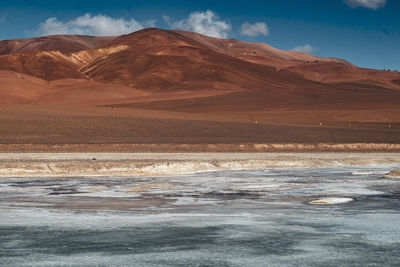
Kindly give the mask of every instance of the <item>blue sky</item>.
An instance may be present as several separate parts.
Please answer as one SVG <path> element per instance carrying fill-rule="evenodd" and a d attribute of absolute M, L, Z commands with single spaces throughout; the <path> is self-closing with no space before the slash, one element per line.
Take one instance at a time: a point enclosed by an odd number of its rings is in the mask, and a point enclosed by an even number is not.
<path fill-rule="evenodd" d="M 320 56 L 344 58 L 359 66 L 380 69 L 400 70 L 400 1 L 396 0 L 248 0 L 244 1 L 206 0 L 191 1 L 175 0 L 132 0 L 128 1 L 116 0 L 111 1 L 53 0 L 13 0 L 15 1 L 0 1 L 0 39 L 24 38 L 57 33 L 78 34 L 109 35 L 125 33 L 152 26 L 168 29 L 176 28 L 193 31 L 218 37 L 225 37 L 257 42 L 264 42 L 281 49 L 305 51 Z"/>

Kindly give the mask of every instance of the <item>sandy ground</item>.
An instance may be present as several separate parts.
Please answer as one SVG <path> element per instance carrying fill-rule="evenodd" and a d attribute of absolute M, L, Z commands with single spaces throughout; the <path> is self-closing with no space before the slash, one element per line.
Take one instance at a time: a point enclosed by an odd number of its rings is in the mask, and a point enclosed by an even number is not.
<path fill-rule="evenodd" d="M 16 152 L 21 153 L 25 152 L 34 153 L 75 153 L 80 152 L 103 153 L 115 152 L 122 153 L 199 153 L 203 152 L 213 153 L 217 153 L 235 152 L 239 153 L 282 152 L 400 152 L 400 144 L 380 143 L 288 143 L 244 143 L 212 144 L 208 143 L 202 144 L 173 144 L 169 143 L 165 144 L 154 143 L 150 144 L 130 144 L 125 144 L 0 144 L 0 151 L 4 153 L 11 153 Z"/>
<path fill-rule="evenodd" d="M 40 176 L 51 177 L 114 176 L 167 175 L 189 174 L 198 172 L 213 171 L 221 171 L 255 169 L 282 168 L 332 167 L 349 166 L 372 166 L 378 164 L 384 164 L 396 166 L 400 166 L 400 153 L 340 153 L 0 153 L 0 177 L 35 177 Z"/>
<path fill-rule="evenodd" d="M 101 108 L 42 107 L 24 106 L 0 106 L 0 152 L 168 152 L 234 152 L 239 151 L 248 152 L 311 150 L 315 151 L 334 150 L 379 150 L 383 151 L 394 150 L 400 151 L 400 123 L 357 122 L 360 118 L 346 118 L 346 122 L 320 120 L 327 114 L 322 114 L 320 118 L 315 118 L 308 113 L 297 113 L 298 119 L 307 119 L 306 122 L 283 120 L 287 115 L 275 113 L 257 113 L 245 118 L 237 114 L 213 115 L 218 112 L 207 114 L 194 114 L 174 112 L 141 110 Z M 321 114 L 317 111 L 311 114 Z M 353 144 L 368 144 L 367 146 Z M 371 117 L 364 114 L 363 117 Z"/>

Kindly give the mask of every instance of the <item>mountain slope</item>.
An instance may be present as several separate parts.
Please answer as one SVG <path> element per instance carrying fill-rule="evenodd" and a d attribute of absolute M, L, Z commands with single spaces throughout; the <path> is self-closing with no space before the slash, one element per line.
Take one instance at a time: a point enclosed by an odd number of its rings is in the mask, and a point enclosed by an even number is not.
<path fill-rule="evenodd" d="M 54 36 L 0 42 L 0 68 L 5 74 L 0 89 L 0 94 L 6 96 L 4 103 L 44 103 L 50 105 L 102 105 L 170 110 L 182 112 L 263 112 L 269 110 L 352 110 L 356 107 L 363 110 L 373 107 L 379 109 L 388 107 L 393 108 L 400 102 L 400 73 L 358 68 L 344 60 L 333 58 L 324 58 L 297 52 L 280 50 L 264 44 L 252 43 L 237 40 L 213 38 L 190 32 L 155 29 L 145 29 L 133 33 L 116 37 Z M 20 84 L 14 93 L 9 84 Z M 22 83 L 26 83 L 26 95 L 22 94 Z M 36 84 L 42 84 L 42 89 L 32 85 L 31 79 Z M 21 81 L 22 75 L 29 75 L 29 79 Z"/>
<path fill-rule="evenodd" d="M 6 70 L 29 75 L 48 81 L 68 78 L 79 79 L 87 79 L 78 69 L 78 66 L 72 62 L 64 55 L 58 51 L 39 51 L 35 52 L 30 52 L 7 55 L 0 55 L 0 70 Z"/>
<path fill-rule="evenodd" d="M 111 41 L 116 37 L 100 37 L 88 36 L 66 35 L 56 35 L 52 36 L 48 36 L 29 39 L 22 39 L 6 40 L 0 41 L 0 55 L 22 53 L 26 52 L 41 51 L 58 51 L 65 54 L 76 52 L 92 48 L 98 47 Z"/>
<path fill-rule="evenodd" d="M 100 57 L 81 68 L 82 73 L 91 78 L 103 82 L 123 83 L 144 90 L 157 91 L 164 90 L 168 91 L 179 90 L 199 90 L 209 88 L 236 91 L 259 90 L 267 87 L 272 88 L 288 86 L 296 88 L 304 84 L 312 84 L 312 86 L 320 86 L 297 75 L 286 72 L 279 72 L 273 67 L 257 65 L 246 61 L 211 50 L 187 37 L 161 30 L 148 30 L 148 31 L 115 39 L 111 44 L 116 47 L 124 46 L 128 48 L 104 57 Z"/>
<path fill-rule="evenodd" d="M 292 51 L 287 51 L 278 49 L 263 43 L 254 43 L 231 39 L 223 39 L 210 37 L 191 32 L 181 31 L 173 31 L 175 32 L 197 41 L 203 45 L 218 52 L 234 57 L 242 59 L 250 62 L 281 68 L 295 65 L 307 62 L 333 62 L 351 65 L 350 63 L 344 60 L 336 58 L 327 58 L 319 57 L 304 53 Z"/>

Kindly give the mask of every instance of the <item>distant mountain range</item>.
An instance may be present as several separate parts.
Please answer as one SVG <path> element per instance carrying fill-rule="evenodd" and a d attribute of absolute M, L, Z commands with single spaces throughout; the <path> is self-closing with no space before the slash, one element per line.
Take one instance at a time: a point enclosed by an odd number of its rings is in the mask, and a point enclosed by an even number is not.
<path fill-rule="evenodd" d="M 356 108 L 367 109 L 381 108 L 398 110 L 400 105 L 400 73 L 396 72 L 360 68 L 342 59 L 319 57 L 299 52 L 279 50 L 263 43 L 253 43 L 230 39 L 211 38 L 197 33 L 149 28 L 125 35 L 114 37 L 71 36 L 66 35 L 50 36 L 28 39 L 8 40 L 0 41 L 0 104 L 30 104 L 134 107 L 175 111 L 196 112 L 248 112 L 260 110 L 283 109 L 352 109 Z"/>

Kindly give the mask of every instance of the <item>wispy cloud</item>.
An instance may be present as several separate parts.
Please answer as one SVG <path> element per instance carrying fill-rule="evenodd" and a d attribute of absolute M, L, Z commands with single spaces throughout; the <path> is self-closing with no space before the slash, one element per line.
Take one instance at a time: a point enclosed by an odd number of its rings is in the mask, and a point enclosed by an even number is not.
<path fill-rule="evenodd" d="M 310 53 L 316 50 L 310 45 L 308 44 L 304 44 L 306 45 L 297 46 L 292 49 L 291 50 L 293 51 L 306 53 Z"/>
<path fill-rule="evenodd" d="M 0 16 L 0 24 L 4 23 L 7 19 L 8 15 L 7 14 L 3 14 L 1 15 Z"/>
<path fill-rule="evenodd" d="M 242 24 L 240 29 L 241 31 L 241 35 L 245 35 L 249 36 L 254 37 L 261 35 L 267 36 L 269 33 L 269 29 L 266 23 L 264 22 L 259 22 L 252 24 L 248 23 L 250 22 L 246 22 Z"/>
<path fill-rule="evenodd" d="M 226 38 L 231 28 L 230 23 L 219 18 L 217 14 L 210 10 L 203 12 L 194 12 L 189 14 L 188 18 L 179 21 L 175 21 L 167 16 L 163 16 L 164 20 L 171 28 L 183 30 L 190 31 L 206 35 L 213 37 L 222 38 Z"/>
<path fill-rule="evenodd" d="M 121 18 L 114 18 L 104 15 L 97 15 L 93 16 L 89 13 L 68 21 L 60 21 L 55 17 L 49 18 L 44 22 L 40 24 L 37 32 L 41 35 L 70 34 L 85 35 L 109 36 L 125 34 L 139 30 L 148 27 L 155 27 L 155 21 L 150 21 L 143 23 L 141 23 L 132 18 L 128 20 Z"/>
<path fill-rule="evenodd" d="M 386 4 L 387 0 L 344 0 L 346 4 L 353 8 L 358 7 L 362 7 L 376 10 L 380 8 L 383 8 Z"/>

